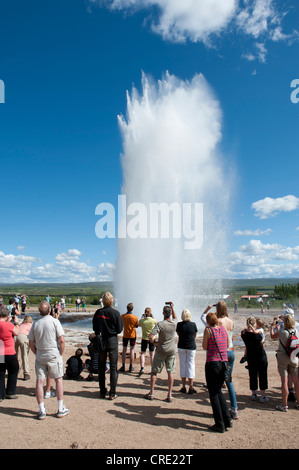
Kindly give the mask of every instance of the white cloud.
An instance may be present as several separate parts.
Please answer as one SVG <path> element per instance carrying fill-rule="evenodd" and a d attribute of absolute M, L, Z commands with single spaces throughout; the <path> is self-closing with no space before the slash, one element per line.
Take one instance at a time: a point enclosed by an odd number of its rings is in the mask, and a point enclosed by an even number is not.
<path fill-rule="evenodd" d="M 106 5 L 113 10 L 123 10 L 133 12 L 140 10 L 148 10 L 150 14 L 147 20 L 151 23 L 152 30 L 167 40 L 175 42 L 184 42 L 188 40 L 195 42 L 203 42 L 209 45 L 213 35 L 218 35 L 224 31 L 230 31 L 235 30 L 240 34 L 253 38 L 256 50 L 254 54 L 250 53 L 243 55 L 250 60 L 257 59 L 264 63 L 266 59 L 266 51 L 265 40 L 279 41 L 289 39 L 297 33 L 285 34 L 282 29 L 282 21 L 286 13 L 278 10 L 278 5 L 272 0 L 173 0 L 90 0 L 90 4 Z M 263 37 L 263 42 L 258 41 Z"/>
<path fill-rule="evenodd" d="M 299 198 L 292 195 L 282 197 L 278 198 L 273 198 L 267 197 L 261 200 L 254 202 L 251 207 L 255 210 L 255 216 L 260 217 L 258 218 L 265 219 L 274 216 L 281 212 L 289 212 L 299 208 Z"/>
<path fill-rule="evenodd" d="M 234 231 L 234 235 L 239 236 L 261 236 L 268 235 L 273 231 L 270 229 L 263 230 L 257 229 L 255 230 L 238 230 Z"/>
<path fill-rule="evenodd" d="M 64 253 L 58 253 L 55 258 L 56 263 L 48 263 L 42 264 L 40 259 L 30 256 L 7 254 L 0 252 L 0 282 L 5 283 L 32 282 L 85 282 L 108 281 L 113 278 L 114 266 L 112 263 L 101 263 L 95 266 L 90 265 L 80 261 L 81 252 L 76 249 L 71 249 Z"/>
<path fill-rule="evenodd" d="M 259 240 L 252 240 L 246 245 L 240 246 L 239 251 L 236 251 L 230 254 L 228 258 L 228 275 L 235 277 L 279 277 L 298 276 L 299 266 L 298 260 L 299 258 L 299 246 L 292 247 L 288 247 L 277 244 L 264 244 Z"/>
<path fill-rule="evenodd" d="M 179 42 L 184 42 L 188 39 L 194 42 L 201 41 L 205 42 L 210 34 L 217 33 L 228 26 L 236 10 L 236 0 L 200 0 L 133 0 L 109 0 L 105 2 L 112 8 L 121 10 L 126 9 L 147 9 L 151 7 L 156 7 L 158 14 L 155 20 L 152 19 L 151 27 L 153 31 L 161 35 L 164 39 Z"/>
<path fill-rule="evenodd" d="M 17 246 L 17 250 L 20 251 L 24 251 L 25 247 L 26 246 L 21 245 L 19 246 Z"/>
<path fill-rule="evenodd" d="M 256 0 L 252 1 L 246 0 L 244 2 L 244 7 L 240 9 L 238 13 L 236 18 L 236 22 L 239 28 L 247 34 L 257 38 L 268 31 L 271 23 L 276 25 L 275 30 L 280 23 L 280 20 L 275 9 L 273 0 Z"/>

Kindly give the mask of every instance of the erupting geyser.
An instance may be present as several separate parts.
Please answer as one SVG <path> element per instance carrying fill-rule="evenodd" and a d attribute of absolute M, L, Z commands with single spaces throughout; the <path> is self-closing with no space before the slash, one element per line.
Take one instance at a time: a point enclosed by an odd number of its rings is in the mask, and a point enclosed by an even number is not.
<path fill-rule="evenodd" d="M 183 308 L 189 308 L 194 318 L 208 302 L 218 299 L 221 294 L 221 279 L 225 270 L 227 209 L 229 190 L 224 171 L 225 165 L 218 146 L 221 136 L 221 108 L 211 89 L 202 75 L 195 75 L 191 81 L 183 81 L 167 73 L 164 78 L 156 83 L 143 73 L 141 95 L 134 89 L 127 97 L 127 116 L 118 116 L 123 140 L 122 168 L 123 174 L 122 198 L 125 202 L 120 223 L 122 238 L 118 237 L 115 287 L 118 307 L 123 314 L 129 301 L 135 304 L 134 313 L 140 317 L 146 307 L 151 307 L 155 316 L 160 320 L 163 304 L 172 299 L 179 319 Z"/>

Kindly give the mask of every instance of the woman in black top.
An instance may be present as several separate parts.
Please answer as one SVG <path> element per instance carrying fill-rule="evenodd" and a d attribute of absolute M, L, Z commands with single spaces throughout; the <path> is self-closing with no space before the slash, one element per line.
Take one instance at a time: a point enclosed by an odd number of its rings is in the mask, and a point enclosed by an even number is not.
<path fill-rule="evenodd" d="M 265 391 L 268 387 L 267 371 L 268 365 L 267 356 L 262 341 L 262 334 L 256 328 L 256 319 L 250 316 L 247 320 L 247 328 L 241 331 L 241 335 L 246 347 L 246 353 L 248 365 L 250 383 L 250 387 L 252 394 L 252 401 L 258 400 L 257 399 L 258 380 L 260 385 L 261 396 L 259 400 L 262 404 L 269 401 L 265 394 Z"/>
<path fill-rule="evenodd" d="M 184 309 L 181 316 L 183 322 L 178 322 L 176 330 L 179 338 L 178 345 L 178 351 L 180 363 L 180 375 L 182 379 L 182 387 L 180 391 L 183 393 L 186 393 L 186 377 L 189 381 L 189 389 L 188 394 L 196 393 L 196 391 L 193 387 L 193 383 L 195 376 L 195 356 L 196 348 L 195 339 L 197 331 L 197 327 L 195 323 L 191 321 L 192 317 L 190 311 L 186 309 Z"/>

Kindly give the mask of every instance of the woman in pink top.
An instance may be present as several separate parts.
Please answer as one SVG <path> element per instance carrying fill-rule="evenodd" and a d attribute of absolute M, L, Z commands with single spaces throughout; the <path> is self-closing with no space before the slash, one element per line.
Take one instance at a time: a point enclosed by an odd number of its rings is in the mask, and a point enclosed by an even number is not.
<path fill-rule="evenodd" d="M 207 352 L 205 368 L 206 381 L 209 393 L 215 424 L 209 428 L 211 431 L 223 433 L 229 428 L 232 427 L 232 421 L 226 401 L 222 393 L 222 388 L 224 381 L 223 361 L 227 361 L 227 350 L 229 341 L 227 331 L 224 326 L 219 325 L 218 319 L 215 313 L 209 313 L 206 317 L 207 326 L 204 331 L 202 346 Z M 215 339 L 217 343 L 216 346 Z M 220 352 L 219 355 L 218 348 Z"/>
<path fill-rule="evenodd" d="M 25 315 L 23 322 L 20 324 L 19 331 L 19 335 L 15 339 L 15 345 L 17 357 L 19 360 L 19 350 L 21 353 L 21 358 L 22 366 L 24 374 L 24 379 L 25 381 L 30 379 L 28 353 L 29 355 L 29 344 L 28 335 L 32 326 L 33 320 L 29 315 Z"/>
<path fill-rule="evenodd" d="M 17 398 L 16 393 L 16 386 L 19 367 L 15 349 L 14 335 L 15 336 L 19 335 L 19 326 L 14 324 L 8 320 L 10 314 L 9 310 L 2 306 L 0 308 L 0 358 L 1 356 L 0 365 L 0 402 L 5 398 Z M 6 390 L 5 387 L 5 376 L 6 370 L 8 375 Z"/>

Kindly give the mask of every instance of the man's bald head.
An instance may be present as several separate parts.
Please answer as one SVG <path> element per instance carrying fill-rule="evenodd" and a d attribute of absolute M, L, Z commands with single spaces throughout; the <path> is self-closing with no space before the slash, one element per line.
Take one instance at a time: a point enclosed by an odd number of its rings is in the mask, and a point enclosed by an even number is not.
<path fill-rule="evenodd" d="M 51 309 L 50 305 L 48 301 L 42 301 L 39 306 L 39 311 L 41 315 L 41 316 L 45 316 L 49 314 Z"/>

